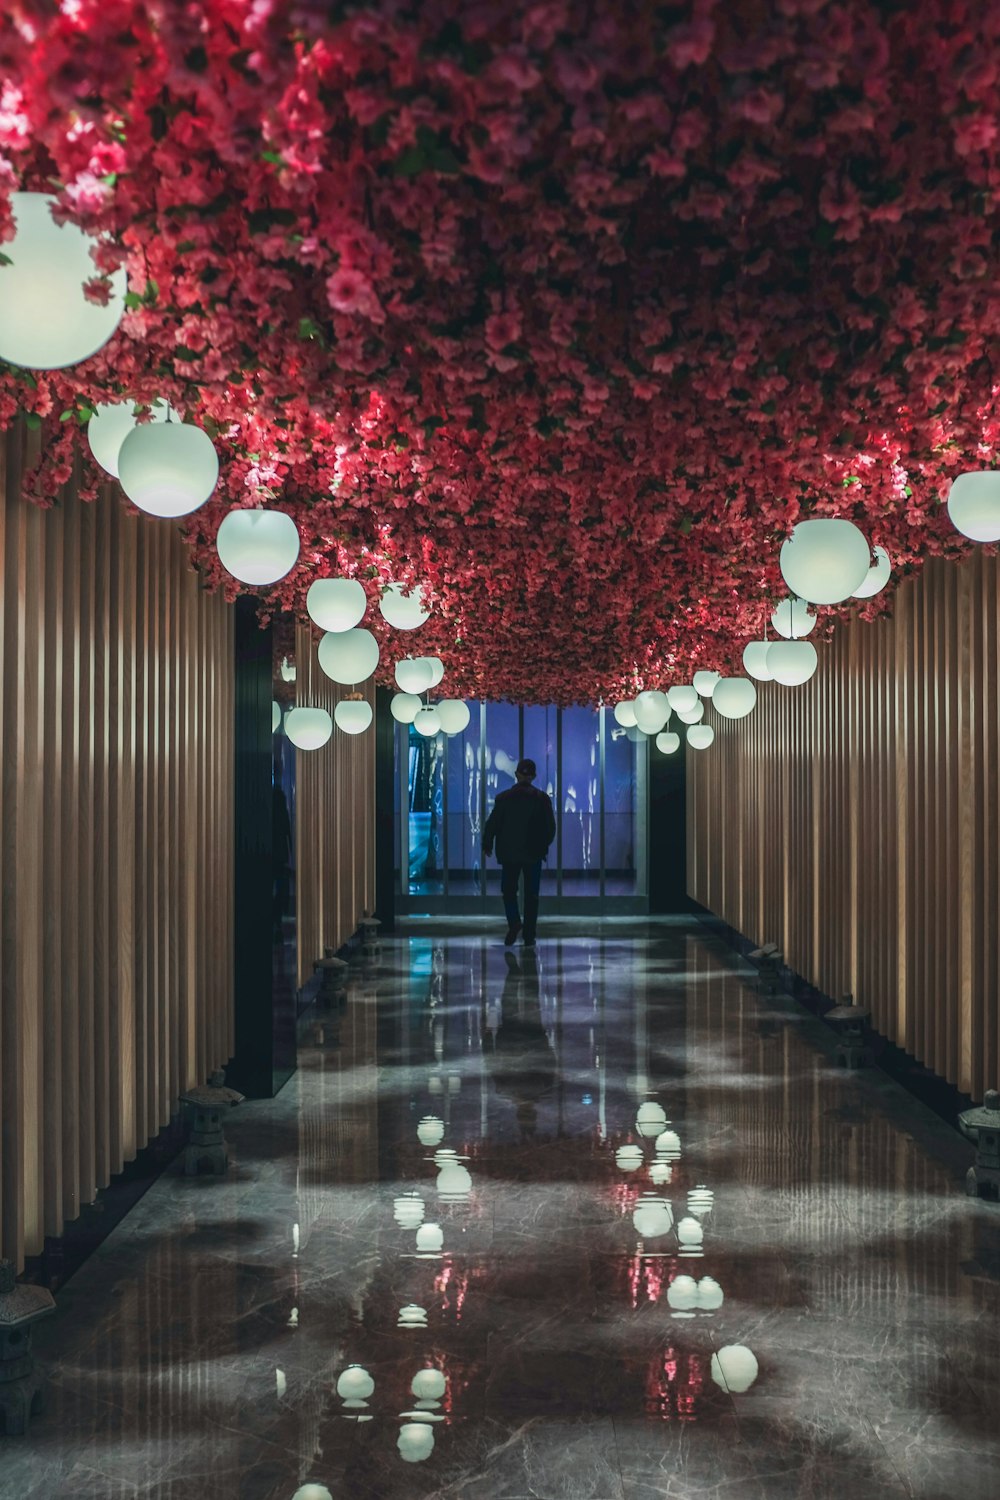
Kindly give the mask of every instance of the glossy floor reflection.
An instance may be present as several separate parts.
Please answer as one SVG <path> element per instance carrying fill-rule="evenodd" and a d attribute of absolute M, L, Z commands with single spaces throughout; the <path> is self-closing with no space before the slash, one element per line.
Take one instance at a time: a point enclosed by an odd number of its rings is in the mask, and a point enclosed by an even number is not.
<path fill-rule="evenodd" d="M 304 1019 L 298 1072 L 276 1101 L 245 1104 L 230 1117 L 234 1167 L 224 1183 L 165 1175 L 61 1293 L 59 1317 L 39 1326 L 36 1344 L 53 1371 L 48 1410 L 26 1443 L 0 1442 L 0 1496 L 289 1499 L 309 1481 L 351 1500 L 651 1499 L 655 1497 L 918 1496 L 925 1500 L 991 1500 L 998 1487 L 1000 1210 L 965 1199 L 962 1184 L 969 1146 L 881 1075 L 837 1071 L 830 1032 L 789 1002 L 756 997 L 743 967 L 692 923 L 556 924 L 532 958 L 475 935 L 467 923 L 385 943 L 378 963 L 355 966 L 345 1007 Z"/>

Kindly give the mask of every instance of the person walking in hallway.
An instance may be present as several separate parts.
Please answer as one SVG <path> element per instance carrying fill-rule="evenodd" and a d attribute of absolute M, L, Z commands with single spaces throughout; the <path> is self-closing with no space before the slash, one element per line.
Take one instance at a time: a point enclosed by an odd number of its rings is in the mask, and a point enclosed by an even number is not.
<path fill-rule="evenodd" d="M 504 945 L 511 946 L 523 929 L 523 940 L 526 948 L 535 944 L 542 864 L 555 837 L 556 829 L 554 812 L 549 796 L 533 785 L 537 772 L 534 760 L 522 759 L 516 767 L 514 786 L 499 794 L 484 828 L 483 847 L 486 855 L 492 855 L 494 848 L 502 871 L 501 888 L 508 926 Z M 520 915 L 518 889 L 523 875 L 524 883 L 524 922 Z"/>

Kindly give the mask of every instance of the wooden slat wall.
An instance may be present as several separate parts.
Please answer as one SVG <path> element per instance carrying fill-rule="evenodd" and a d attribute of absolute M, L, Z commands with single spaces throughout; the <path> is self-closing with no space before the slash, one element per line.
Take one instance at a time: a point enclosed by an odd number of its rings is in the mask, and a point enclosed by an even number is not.
<path fill-rule="evenodd" d="M 0 676 L 4 730 L 0 739 L 0 918 L 2 993 L 0 1014 L 0 1245 L 19 1264 L 63 1228 L 172 1116 L 179 1093 L 232 1053 L 232 611 L 221 598 L 201 591 L 176 527 L 130 516 L 111 485 L 97 503 L 81 503 L 68 485 L 61 504 L 48 512 L 20 499 L 20 478 L 26 458 L 23 428 L 0 437 Z"/>
<path fill-rule="evenodd" d="M 329 947 L 337 949 L 355 932 L 361 917 L 375 908 L 374 726 L 359 736 L 348 736 L 335 727 L 331 740 L 320 751 L 296 752 L 295 854 L 300 985 L 312 977 L 312 964 Z M 296 699 L 300 705 L 325 708 L 332 716 L 337 702 L 349 693 L 326 677 L 319 665 L 316 645 L 309 630 L 299 627 L 296 638 Z M 370 681 L 364 689 L 374 705 L 374 686 Z"/>
<path fill-rule="evenodd" d="M 955 1085 L 978 1098 L 1000 1078 L 998 938 L 1000 927 L 1000 876 L 998 640 L 1000 636 L 1000 558 L 977 553 L 960 564 L 935 559 L 896 592 L 891 619 L 846 624 L 820 652 L 820 668 L 811 683 L 795 690 L 759 683 L 758 708 L 735 724 L 707 711 L 717 739 L 706 753 L 689 750 L 688 890 L 692 896 L 756 943 L 777 941 L 794 971 L 834 998 L 848 991 L 871 1008 L 877 1029 Z"/>

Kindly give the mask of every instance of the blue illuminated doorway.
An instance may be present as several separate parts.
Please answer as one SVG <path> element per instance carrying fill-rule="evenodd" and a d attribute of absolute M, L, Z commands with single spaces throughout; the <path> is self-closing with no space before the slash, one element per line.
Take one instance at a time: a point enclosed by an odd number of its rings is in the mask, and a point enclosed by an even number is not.
<path fill-rule="evenodd" d="M 558 834 L 543 872 L 542 901 L 549 911 L 647 912 L 648 741 L 636 731 L 624 731 L 605 708 L 529 706 L 469 701 L 470 723 L 462 735 L 424 739 L 410 726 L 396 725 L 396 891 L 402 913 L 480 914 L 499 894 L 499 871 L 493 860 L 482 863 L 482 829 L 498 793 L 513 784 L 515 767 L 521 756 L 530 756 L 539 768 L 536 783 L 552 797 Z"/>

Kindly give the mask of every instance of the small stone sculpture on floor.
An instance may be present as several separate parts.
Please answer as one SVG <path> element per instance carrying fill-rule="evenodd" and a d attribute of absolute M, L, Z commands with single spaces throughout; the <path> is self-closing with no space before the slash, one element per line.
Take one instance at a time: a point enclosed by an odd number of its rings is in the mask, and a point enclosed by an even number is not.
<path fill-rule="evenodd" d="M 872 1060 L 867 1038 L 867 1029 L 870 1018 L 870 1010 L 853 1002 L 853 995 L 847 994 L 842 997 L 841 1003 L 825 1013 L 825 1018 L 835 1029 L 839 1037 L 836 1053 L 838 1063 L 852 1069 L 865 1066 Z"/>
<path fill-rule="evenodd" d="M 775 943 L 770 943 L 748 953 L 749 961 L 756 966 L 758 975 L 757 982 L 758 992 L 765 991 L 770 994 L 777 994 L 781 988 L 779 970 L 783 960 L 783 954 Z"/>
<path fill-rule="evenodd" d="M 348 963 L 338 957 L 332 948 L 325 948 L 323 959 L 315 961 L 313 968 L 315 973 L 320 973 L 321 979 L 318 1000 L 322 1005 L 330 1005 L 340 1000 L 345 994 L 349 967 Z"/>
<path fill-rule="evenodd" d="M 228 1153 L 222 1126 L 222 1113 L 244 1101 L 244 1095 L 225 1086 L 224 1070 L 217 1070 L 211 1074 L 207 1085 L 197 1085 L 181 1095 L 181 1102 L 191 1107 L 193 1115 L 191 1133 L 184 1155 L 185 1174 L 196 1175 L 203 1170 L 223 1176 L 228 1168 Z"/>
<path fill-rule="evenodd" d="M 55 1311 L 55 1303 L 50 1291 L 41 1287 L 16 1283 L 14 1264 L 3 1258 L 0 1262 L 0 1435 L 21 1436 L 27 1433 L 30 1418 L 38 1414 L 42 1404 L 42 1378 L 35 1368 L 32 1352 L 32 1322 Z"/>
<path fill-rule="evenodd" d="M 361 947 L 362 957 L 366 960 L 373 960 L 378 958 L 380 950 L 380 932 L 381 922 L 373 916 L 365 914 L 359 925 L 361 940 Z"/>
<path fill-rule="evenodd" d="M 975 1163 L 967 1170 L 966 1189 L 968 1195 L 1000 1200 L 1000 1091 L 987 1090 L 982 1105 L 959 1114 L 958 1122 L 962 1132 L 977 1145 Z"/>

